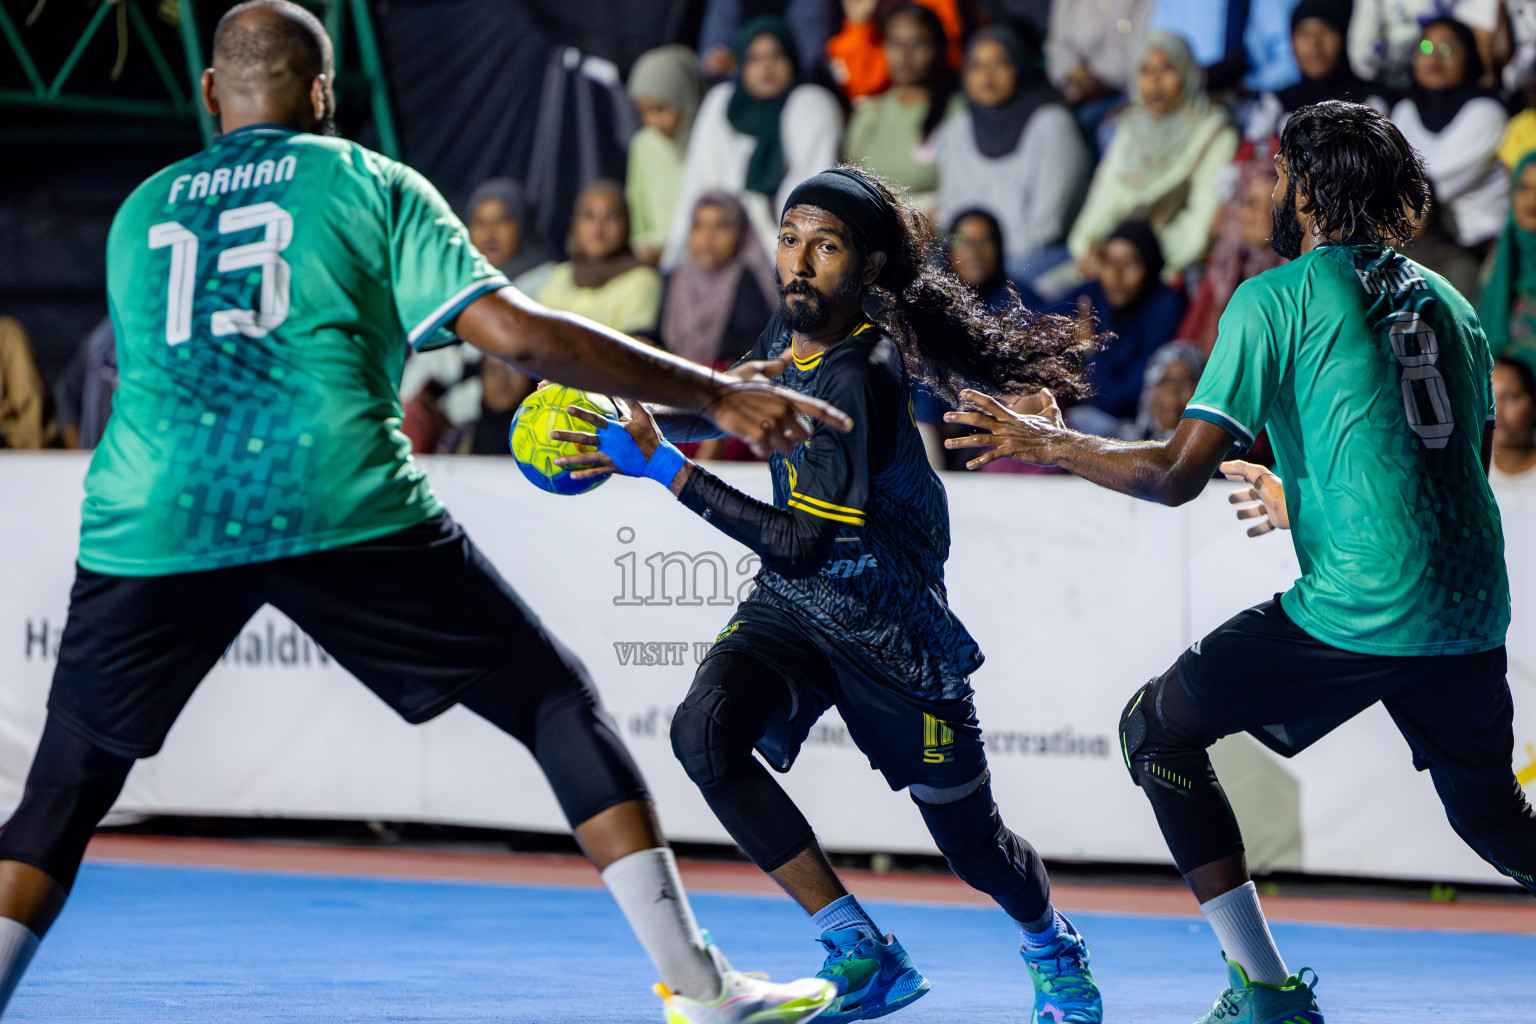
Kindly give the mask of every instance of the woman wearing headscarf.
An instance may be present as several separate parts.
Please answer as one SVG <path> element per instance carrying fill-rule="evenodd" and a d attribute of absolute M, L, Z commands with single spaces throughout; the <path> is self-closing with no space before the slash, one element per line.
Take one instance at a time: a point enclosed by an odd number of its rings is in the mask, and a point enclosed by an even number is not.
<path fill-rule="evenodd" d="M 525 191 L 519 183 L 510 178 L 500 177 L 485 181 L 472 191 L 467 208 L 467 220 L 472 243 L 518 288 L 528 294 L 537 294 L 553 269 L 558 255 L 535 233 Z"/>
<path fill-rule="evenodd" d="M 1249 278 L 1286 262 L 1270 246 L 1273 218 L 1272 194 L 1277 176 L 1270 150 L 1264 146 L 1238 166 L 1237 183 L 1232 196 L 1222 207 L 1216 237 L 1189 309 L 1178 329 L 1177 336 L 1195 342 L 1205 354 L 1209 353 L 1216 339 L 1218 322 L 1237 286 Z"/>
<path fill-rule="evenodd" d="M 1292 85 L 1275 91 L 1262 93 L 1253 105 L 1244 134 L 1249 140 L 1260 142 L 1279 135 L 1290 115 L 1301 107 L 1328 100 L 1342 100 L 1370 105 L 1385 114 L 1388 106 L 1379 89 L 1356 75 L 1345 52 L 1350 10 L 1336 0 L 1301 0 L 1290 16 L 1290 43 L 1301 78 Z"/>
<path fill-rule="evenodd" d="M 1147 363 L 1137 415 L 1120 435 L 1121 439 L 1134 441 L 1165 440 L 1172 436 L 1194 392 L 1205 365 L 1207 352 L 1191 341 L 1179 340 L 1166 343 L 1154 351 Z"/>
<path fill-rule="evenodd" d="M 929 7 L 916 3 L 900 3 L 883 20 L 882 35 L 886 56 L 883 64 L 889 71 L 889 88 L 857 104 L 850 120 L 844 149 L 846 158 L 907 189 L 921 204 L 939 187 L 939 171 L 933 137 L 946 115 L 959 109 L 956 77 L 945 59 L 946 37 L 942 21 Z"/>
<path fill-rule="evenodd" d="M 1089 155 L 1077 123 L 1046 80 L 1038 50 L 1029 49 L 1015 32 L 1001 26 L 975 32 L 968 47 L 963 77 L 965 107 L 941 127 L 935 139 L 939 155 L 938 219 L 943 223 L 967 207 L 982 207 L 996 215 L 1008 244 L 1004 264 L 1021 279 L 1030 276 L 1023 267 L 1031 257 L 1063 241 L 1072 214 L 1080 200 L 1089 169 Z"/>
<path fill-rule="evenodd" d="M 689 145 L 681 189 L 661 265 L 669 269 L 680 259 L 691 224 L 693 208 L 700 195 L 711 189 L 724 189 L 740 197 L 762 246 L 771 252 L 776 246 L 779 214 L 790 191 L 802 181 L 835 164 L 843 130 L 843 116 L 837 100 L 826 88 L 812 84 L 798 84 L 796 43 L 782 19 L 763 16 L 744 25 L 737 44 L 742 63 L 736 79 L 711 88 L 700 108 Z"/>
<path fill-rule="evenodd" d="M 558 265 L 536 298 L 547 306 L 585 316 L 606 326 L 630 334 L 651 336 L 656 329 L 663 279 L 655 269 L 638 261 L 629 246 L 629 216 L 622 186 L 609 179 L 601 179 L 586 186 L 578 196 L 567 245 L 569 260 Z"/>
<path fill-rule="evenodd" d="M 695 52 L 684 45 L 669 45 L 648 51 L 637 60 L 630 73 L 628 91 L 642 126 L 630 140 L 626 179 L 626 194 L 632 217 L 632 244 L 639 258 L 648 263 L 657 263 L 674 219 L 692 127 L 704 92 Z"/>
<path fill-rule="evenodd" d="M 406 361 L 399 391 L 405 411 L 403 427 L 417 452 L 433 452 L 444 432 L 471 422 L 482 412 L 481 351 L 467 344 L 454 344 L 424 352 L 412 352 Z M 557 254 L 537 236 L 524 188 L 515 180 L 503 177 L 486 180 L 474 189 L 465 208 L 471 243 L 523 293 L 537 297 L 555 269 Z M 532 390 L 534 381 L 513 370 L 525 394 Z"/>
<path fill-rule="evenodd" d="M 971 288 L 991 310 L 999 311 L 1013 300 L 1011 285 L 1004 264 L 1004 243 L 1001 225 L 992 213 L 982 208 L 974 207 L 959 211 L 950 221 L 946 238 L 948 263 L 958 278 Z"/>
<path fill-rule="evenodd" d="M 1536 487 L 1536 376 L 1529 362 L 1503 355 L 1495 361 L 1492 376 L 1496 415 L 1493 436 L 1493 456 L 1489 471 L 1489 480 L 1496 490 L 1519 488 L 1528 490 Z"/>
<path fill-rule="evenodd" d="M 722 190 L 712 190 L 701 196 L 695 205 L 685 253 L 667 281 L 661 308 L 659 340 L 669 351 L 706 366 L 733 363 L 751 348 L 780 301 L 769 260 L 750 227 L 745 210 L 735 196 Z"/>
<path fill-rule="evenodd" d="M 1513 173 L 1508 214 L 1496 244 L 1490 271 L 1478 308 L 1478 314 L 1491 349 L 1495 355 L 1512 355 L 1536 361 L 1536 152 L 1521 160 Z"/>
<path fill-rule="evenodd" d="M 1471 29 L 1456 19 L 1438 18 L 1425 24 L 1420 45 L 1412 60 L 1413 84 L 1407 97 L 1394 106 L 1391 117 L 1409 143 L 1420 152 L 1438 197 L 1453 213 L 1460 245 L 1478 247 L 1499 233 L 1508 206 L 1508 178 L 1497 154 L 1508 119 L 1504 106 L 1478 83 L 1485 70 Z"/>
<path fill-rule="evenodd" d="M 1203 73 L 1183 38 L 1167 31 L 1153 31 L 1144 42 L 1133 82 L 1133 104 L 1123 115 L 1094 177 L 1084 206 L 1069 234 L 1069 249 L 1084 271 L 1090 271 L 1094 251 L 1119 221 L 1132 216 L 1147 221 L 1157 235 L 1169 276 L 1201 259 L 1209 242 L 1209 231 L 1220 202 L 1219 181 L 1236 153 L 1239 140 L 1224 111 L 1208 102 Z"/>
<path fill-rule="evenodd" d="M 1163 256 L 1154 229 L 1143 220 L 1127 220 L 1116 226 L 1104 241 L 1097 277 L 1067 295 L 1062 304 L 1072 306 L 1080 317 L 1092 317 L 1099 330 L 1111 334 L 1106 344 L 1089 358 L 1089 377 L 1094 393 L 1085 403 L 1067 410 L 1068 423 L 1085 432 L 1116 436 L 1137 415 L 1148 361 L 1153 352 L 1175 338 L 1177 327 L 1184 312 L 1184 296 L 1162 282 Z"/>

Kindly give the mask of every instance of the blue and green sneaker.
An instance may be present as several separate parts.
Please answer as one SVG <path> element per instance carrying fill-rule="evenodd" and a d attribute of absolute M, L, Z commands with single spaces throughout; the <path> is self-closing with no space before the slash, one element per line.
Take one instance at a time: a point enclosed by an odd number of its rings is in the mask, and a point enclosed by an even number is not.
<path fill-rule="evenodd" d="M 1325 1024 L 1313 991 L 1317 982 L 1317 974 L 1308 967 L 1290 977 L 1281 986 L 1249 981 L 1242 967 L 1227 959 L 1229 985 L 1210 1012 L 1195 1024 Z M 1312 974 L 1311 982 L 1302 981 L 1302 975 Z"/>
<path fill-rule="evenodd" d="M 1089 953 L 1083 938 L 1063 916 L 1066 927 L 1050 944 L 1036 948 L 1021 946 L 1020 952 L 1030 973 L 1035 989 L 1033 1021 L 1037 1024 L 1100 1024 L 1103 1019 L 1102 1000 L 1089 966 Z"/>
<path fill-rule="evenodd" d="M 817 1019 L 819 1024 L 838 1024 L 881 1017 L 897 1010 L 920 997 L 930 989 L 929 983 L 912 964 L 909 956 L 893 935 L 887 934 L 881 939 L 871 938 L 856 929 L 823 932 L 819 940 L 828 952 L 818 977 L 829 981 L 838 988 L 839 995 Z"/>

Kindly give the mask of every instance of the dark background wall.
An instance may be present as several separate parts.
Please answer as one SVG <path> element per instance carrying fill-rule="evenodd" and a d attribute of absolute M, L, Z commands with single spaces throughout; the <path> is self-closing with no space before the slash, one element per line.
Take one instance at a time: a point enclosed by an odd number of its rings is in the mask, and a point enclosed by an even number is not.
<path fill-rule="evenodd" d="M 572 46 L 627 68 L 645 48 L 694 39 L 704 0 L 376 0 L 372 5 L 404 158 L 437 183 L 452 201 L 461 202 L 474 183 L 495 174 L 519 174 L 527 165 L 547 57 L 559 46 Z M 0 313 L 18 317 L 31 334 L 44 375 L 55 380 L 83 337 L 106 312 L 104 248 L 106 235 L 117 206 L 148 174 L 201 148 L 202 140 L 191 119 L 133 120 L 80 114 L 42 113 L 0 105 Z M 166 94 L 145 49 L 132 37 L 120 79 L 110 79 L 119 52 L 115 25 L 110 17 L 80 60 L 66 90 L 159 100 Z M 50 0 L 30 27 L 21 27 L 36 0 L 0 0 L 19 28 L 45 80 L 51 80 L 94 8 L 80 0 Z M 342 89 L 338 122 L 343 135 L 376 146 L 365 95 Z M 190 84 L 177 29 L 156 18 L 156 3 L 133 0 L 144 11 L 185 94 Z M 206 54 L 214 25 L 232 0 L 208 0 L 196 6 Z M 8 48 L 0 43 L 0 88 L 25 88 L 27 79 Z"/>

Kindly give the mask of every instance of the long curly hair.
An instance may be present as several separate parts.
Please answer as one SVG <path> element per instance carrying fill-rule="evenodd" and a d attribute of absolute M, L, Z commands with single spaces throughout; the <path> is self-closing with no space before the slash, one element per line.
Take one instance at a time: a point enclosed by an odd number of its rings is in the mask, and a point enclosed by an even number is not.
<path fill-rule="evenodd" d="M 1289 175 L 1288 196 L 1300 184 L 1309 195 L 1318 233 L 1326 237 L 1404 244 L 1412 239 L 1415 224 L 1428 208 L 1430 187 L 1423 160 L 1389 119 L 1369 106 L 1334 99 L 1300 108 L 1289 117 L 1282 134 L 1279 154 Z"/>
<path fill-rule="evenodd" d="M 944 400 L 958 405 L 960 390 L 968 388 L 994 395 L 1016 396 L 1048 388 L 1060 398 L 1082 398 L 1090 393 L 1084 362 L 1102 340 L 1074 318 L 1029 310 L 1016 295 L 1002 310 L 994 311 L 941 260 L 930 221 L 907 199 L 905 192 L 859 166 L 844 165 L 843 170 L 856 174 L 891 204 L 900 226 L 900 239 L 866 295 L 866 314 L 888 332 L 897 345 L 910 376 L 928 384 Z"/>

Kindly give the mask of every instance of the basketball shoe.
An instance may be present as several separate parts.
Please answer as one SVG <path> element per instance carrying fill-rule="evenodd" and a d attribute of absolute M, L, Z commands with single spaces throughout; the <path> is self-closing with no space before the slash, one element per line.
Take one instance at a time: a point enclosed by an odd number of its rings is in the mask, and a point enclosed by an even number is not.
<path fill-rule="evenodd" d="M 1089 966 L 1089 953 L 1083 938 L 1063 916 L 1065 927 L 1049 944 L 1036 948 L 1021 946 L 1020 952 L 1030 973 L 1035 988 L 1034 1021 L 1038 1024 L 1101 1024 L 1103 1018 L 1102 1001 Z"/>
<path fill-rule="evenodd" d="M 801 1024 L 816 1017 L 833 1002 L 837 994 L 835 986 L 819 978 L 807 978 L 781 984 L 770 983 L 764 975 L 735 971 L 712 941 L 707 947 L 720 972 L 722 992 L 713 1000 L 695 1000 L 672 992 L 664 983 L 658 982 L 653 989 L 663 999 L 666 1024 Z"/>
<path fill-rule="evenodd" d="M 1307 967 L 1278 986 L 1249 981 L 1242 967 L 1228 959 L 1229 987 L 1224 991 L 1210 1013 L 1200 1019 L 1196 1024 L 1325 1024 L 1313 991 L 1317 982 L 1316 973 Z M 1312 982 L 1304 982 L 1300 976 L 1312 973 Z"/>
<path fill-rule="evenodd" d="M 819 940 L 828 952 L 818 976 L 836 986 L 838 997 L 819 1019 L 823 1024 L 835 1024 L 881 1017 L 897 1010 L 925 994 L 931 986 L 912 964 L 909 956 L 894 936 L 887 934 L 881 939 L 872 938 L 856 929 L 823 932 Z"/>

